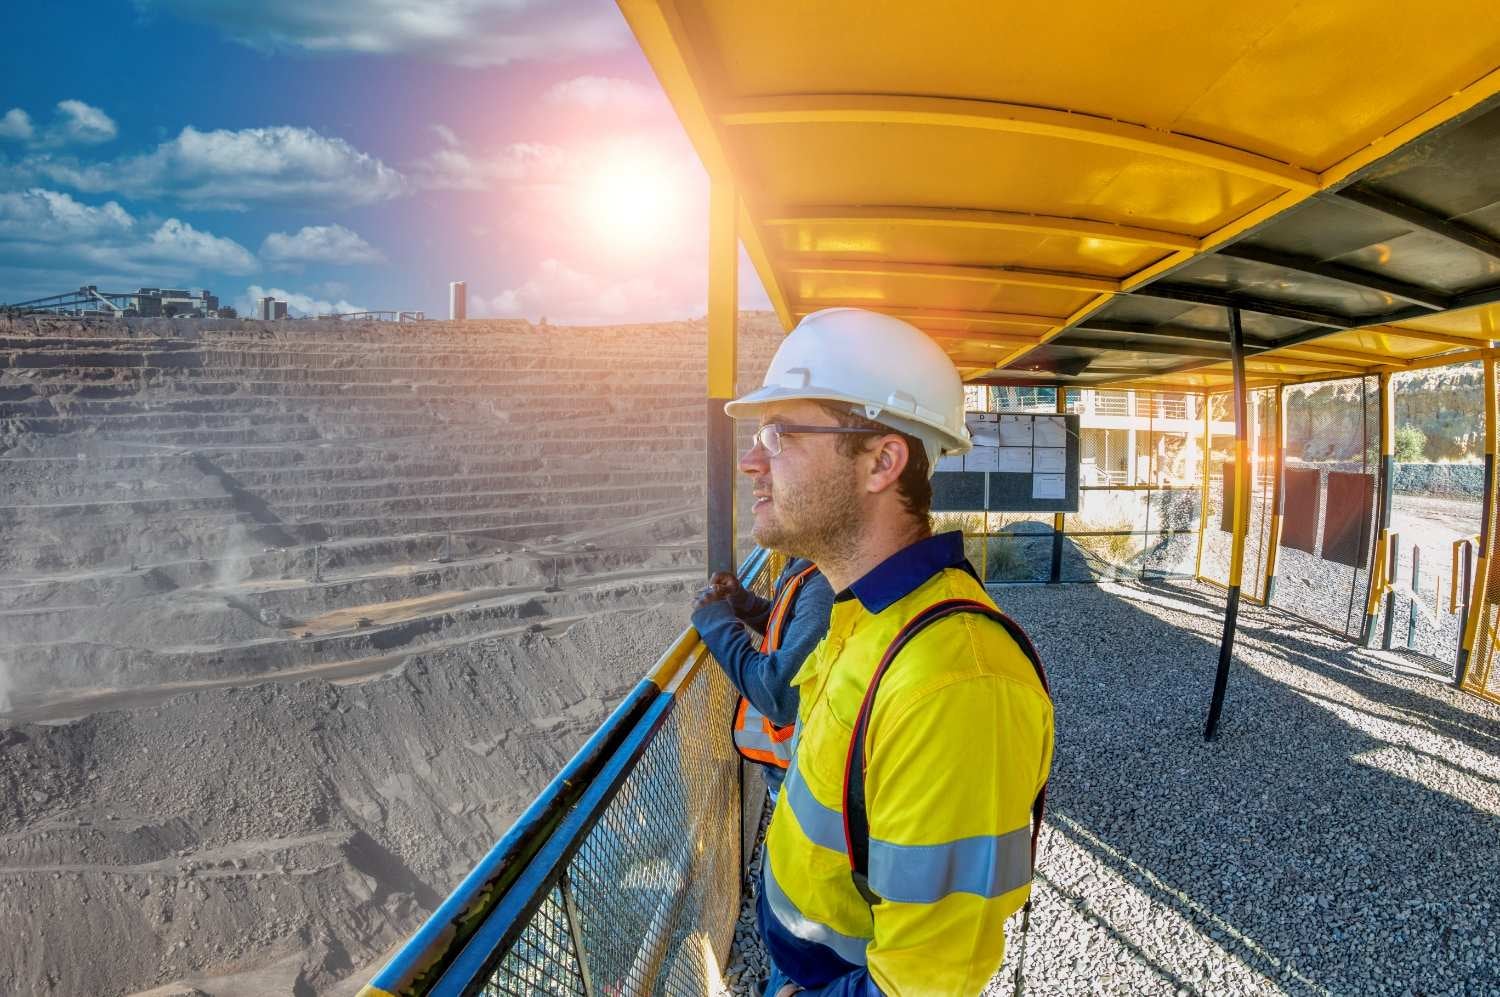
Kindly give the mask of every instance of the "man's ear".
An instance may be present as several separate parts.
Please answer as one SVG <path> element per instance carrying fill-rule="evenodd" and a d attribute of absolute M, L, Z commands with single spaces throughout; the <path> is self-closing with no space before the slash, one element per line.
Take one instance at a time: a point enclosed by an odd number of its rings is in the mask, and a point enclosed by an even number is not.
<path fill-rule="evenodd" d="M 898 434 L 890 434 L 876 440 L 870 454 L 873 458 L 867 484 L 867 490 L 872 493 L 879 493 L 895 486 L 910 459 L 909 447 L 905 439 Z"/>

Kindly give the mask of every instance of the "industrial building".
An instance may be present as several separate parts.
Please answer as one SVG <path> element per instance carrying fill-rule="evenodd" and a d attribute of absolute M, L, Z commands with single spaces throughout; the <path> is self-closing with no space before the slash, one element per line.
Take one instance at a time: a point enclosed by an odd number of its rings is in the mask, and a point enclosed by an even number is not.
<path fill-rule="evenodd" d="M 219 298 L 206 288 L 194 291 L 172 288 L 140 288 L 133 292 L 100 291 L 97 285 L 83 285 L 77 291 L 0 306 L 3 310 L 23 313 L 43 313 L 79 316 L 138 317 L 195 317 L 199 318 L 236 317 L 233 308 L 220 308 Z"/>

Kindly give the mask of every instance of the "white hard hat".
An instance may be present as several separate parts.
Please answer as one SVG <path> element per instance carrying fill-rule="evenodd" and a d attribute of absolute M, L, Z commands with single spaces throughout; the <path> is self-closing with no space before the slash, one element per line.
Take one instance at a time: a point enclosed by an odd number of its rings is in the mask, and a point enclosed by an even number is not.
<path fill-rule="evenodd" d="M 850 411 L 923 440 L 931 472 L 941 454 L 963 454 L 973 446 L 965 422 L 965 399 L 962 380 L 951 360 L 935 342 L 912 325 L 893 317 L 857 308 L 830 308 L 807 315 L 783 340 L 771 362 L 761 387 L 724 406 L 731 418 L 752 418 L 769 405 L 788 400 L 811 400 L 850 404 Z"/>

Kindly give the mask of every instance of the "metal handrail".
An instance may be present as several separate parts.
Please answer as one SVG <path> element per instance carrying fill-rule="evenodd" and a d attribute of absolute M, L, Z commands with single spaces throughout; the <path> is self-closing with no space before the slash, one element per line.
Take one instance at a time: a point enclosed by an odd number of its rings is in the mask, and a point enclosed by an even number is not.
<path fill-rule="evenodd" d="M 360 992 L 360 997 L 396 997 L 469 993 L 514 941 L 554 885 L 606 805 L 674 707 L 674 693 L 706 659 L 707 653 L 695 630 L 688 627 L 500 839 L 378 974 Z M 767 566 L 769 553 L 758 548 L 745 559 L 738 572 L 742 584 L 749 588 Z"/>

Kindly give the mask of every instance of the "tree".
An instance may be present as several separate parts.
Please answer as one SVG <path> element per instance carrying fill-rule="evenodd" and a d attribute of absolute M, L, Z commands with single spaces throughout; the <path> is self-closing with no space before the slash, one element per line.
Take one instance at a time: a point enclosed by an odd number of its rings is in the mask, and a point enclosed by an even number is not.
<path fill-rule="evenodd" d="M 1426 436 L 1417 426 L 1408 424 L 1398 427 L 1395 434 L 1395 460 L 1404 463 L 1420 462 L 1423 458 L 1426 441 Z"/>

